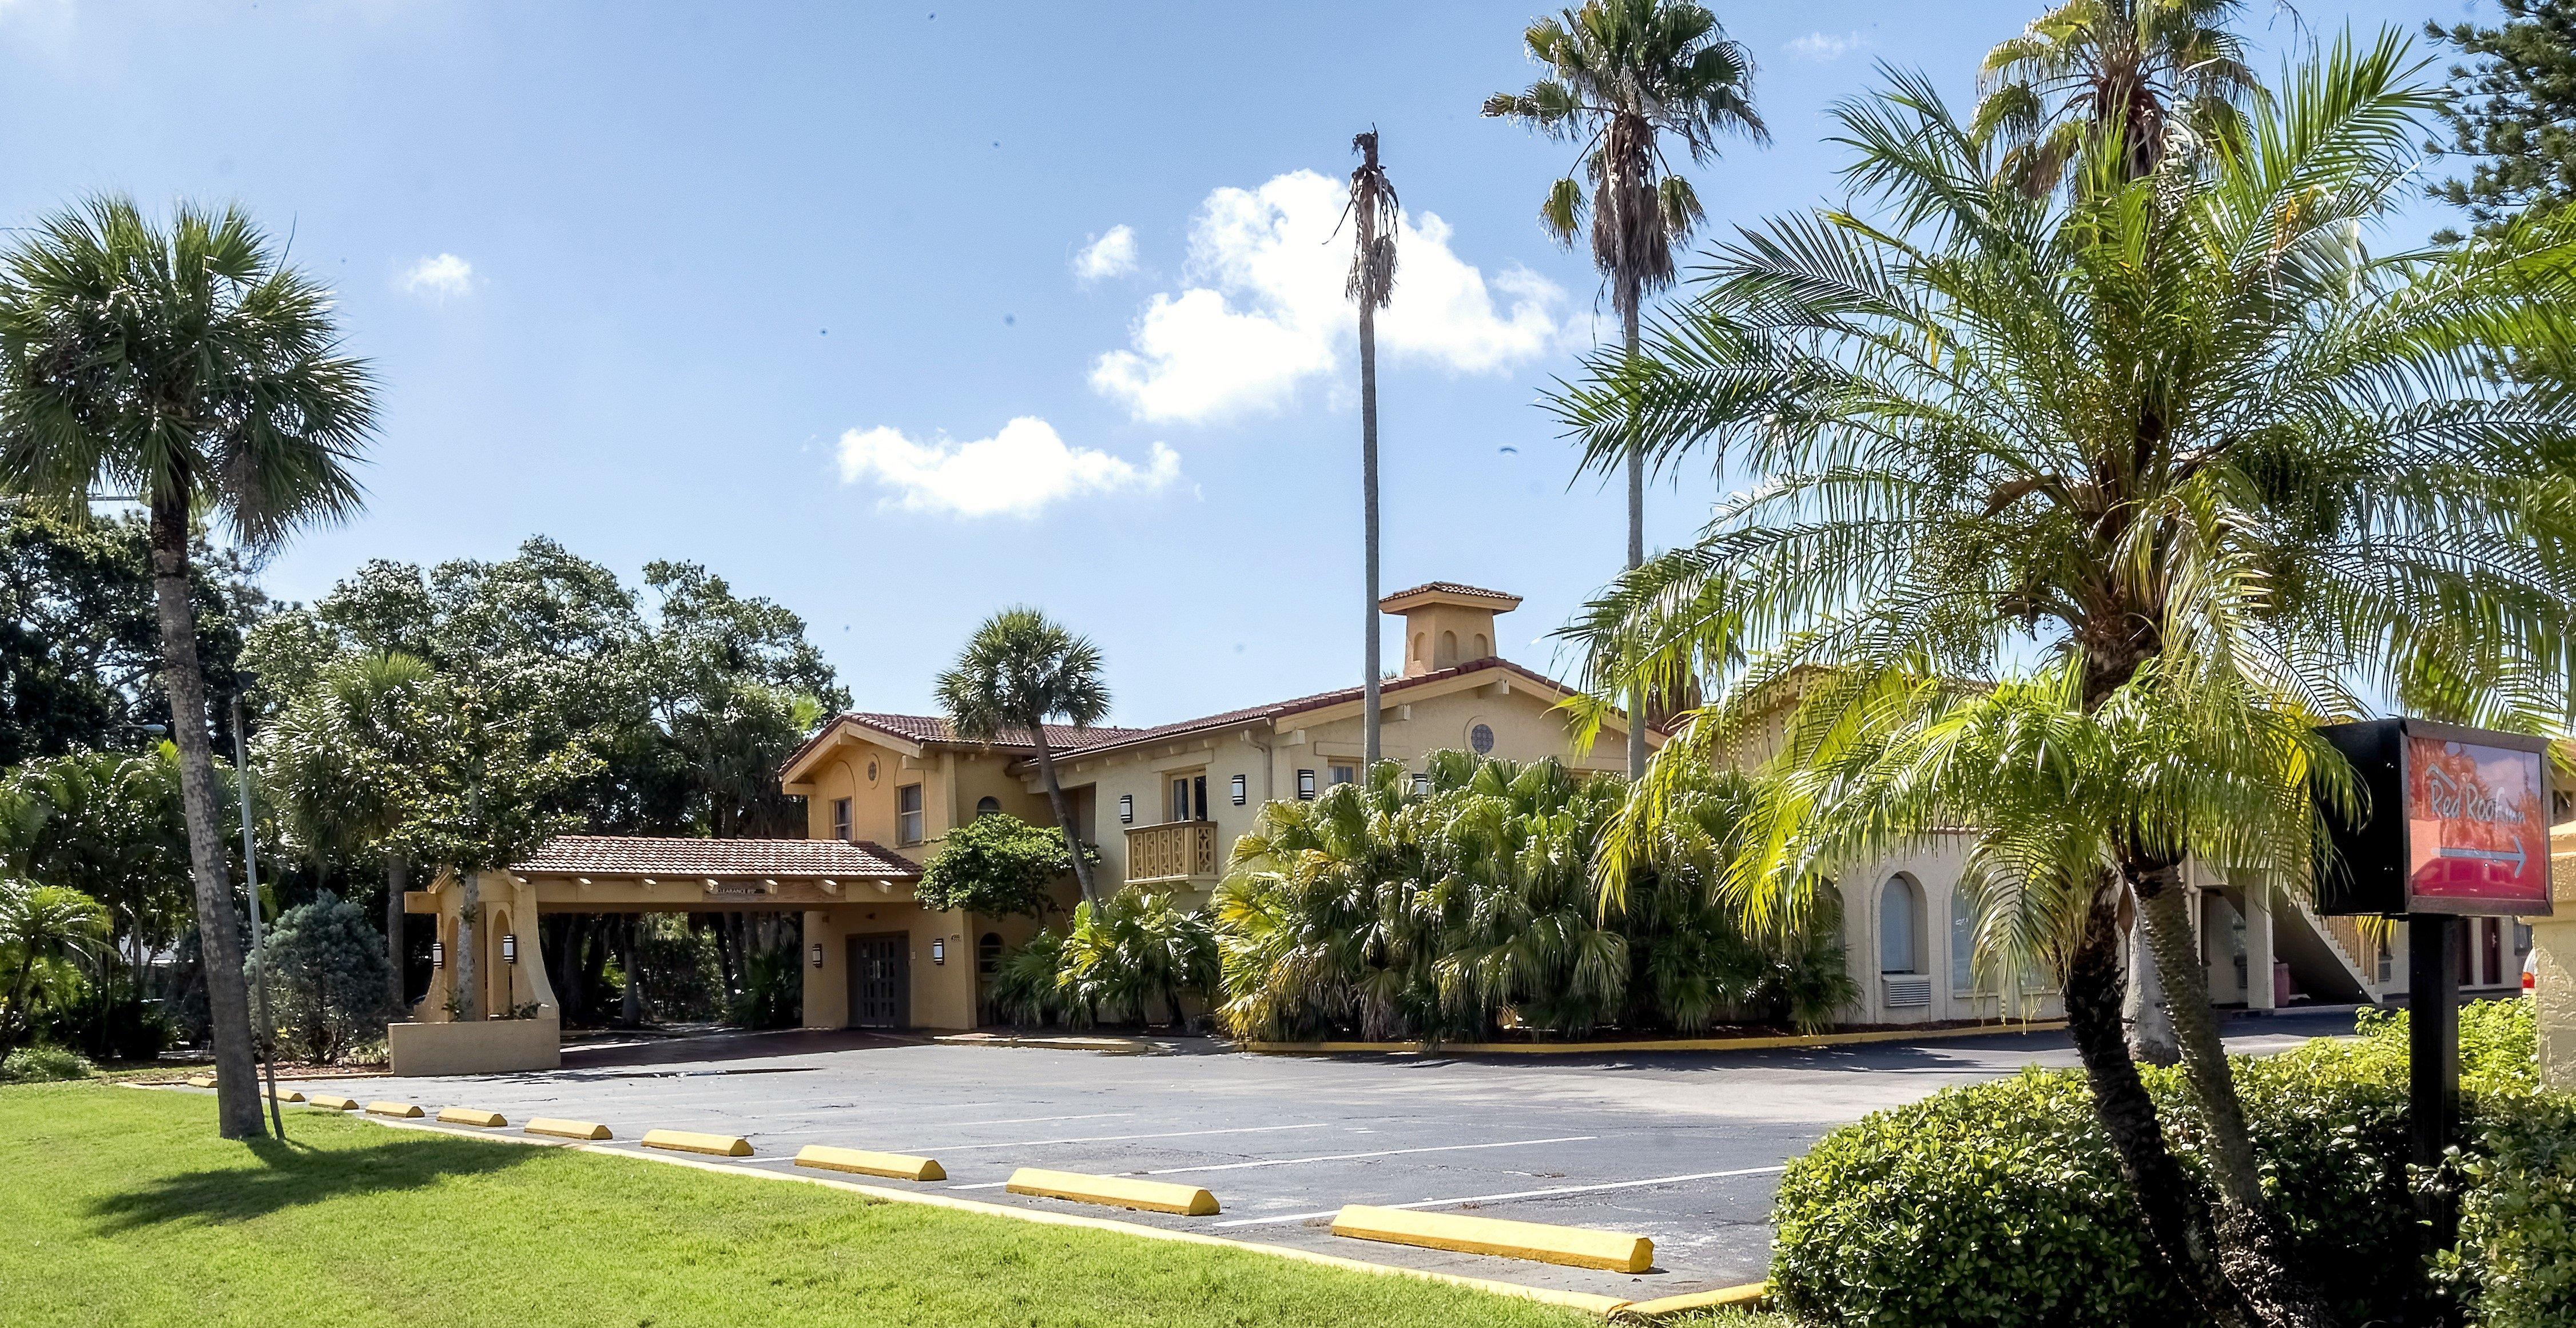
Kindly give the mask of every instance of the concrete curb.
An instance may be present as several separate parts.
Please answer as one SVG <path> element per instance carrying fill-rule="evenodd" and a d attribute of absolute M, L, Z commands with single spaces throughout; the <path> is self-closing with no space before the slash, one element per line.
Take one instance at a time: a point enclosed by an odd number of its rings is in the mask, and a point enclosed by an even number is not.
<path fill-rule="evenodd" d="M 795 1155 L 793 1163 L 798 1166 L 919 1182 L 945 1180 L 945 1169 L 934 1159 L 809 1144 Z"/>
<path fill-rule="evenodd" d="M 1669 1316 L 1728 1308 L 1756 1309 L 1769 1297 L 1768 1282 L 1744 1284 L 1702 1292 L 1627 1303 L 1616 1311 L 1613 1317 L 1651 1320 Z"/>
<path fill-rule="evenodd" d="M 414 1104 L 388 1101 L 369 1102 L 364 1109 L 365 1113 L 372 1116 L 412 1119 L 420 1118 L 425 1114 L 422 1108 Z"/>
<path fill-rule="evenodd" d="M 441 1123 L 471 1126 L 481 1128 L 503 1128 L 509 1123 L 501 1113 L 458 1106 L 443 1108 L 434 1117 Z"/>
<path fill-rule="evenodd" d="M 358 1109 L 360 1105 L 355 1099 L 327 1094 L 315 1094 L 307 1097 L 304 1102 L 309 1107 L 338 1112 L 352 1111 Z"/>
<path fill-rule="evenodd" d="M 745 1137 L 685 1131 L 655 1129 L 647 1131 L 640 1141 L 643 1147 L 721 1156 L 743 1157 L 752 1155 L 754 1150 Z"/>
<path fill-rule="evenodd" d="M 1005 1187 L 1010 1193 L 1189 1216 L 1204 1216 L 1219 1213 L 1220 1205 L 1209 1191 L 1194 1186 L 1022 1167 L 1013 1172 Z"/>
<path fill-rule="evenodd" d="M 1799 1049 L 1875 1043 L 1947 1039 L 2063 1030 L 2065 1020 L 2053 1019 L 2006 1024 L 1919 1030 L 1871 1030 L 1859 1032 L 1726 1038 L 1641 1040 L 1546 1043 L 1452 1043 L 1328 1041 L 1320 1042 L 1247 1042 L 1235 1044 L 1240 1051 L 1260 1054 L 1582 1055 Z"/>
<path fill-rule="evenodd" d="M 1059 1036 L 1031 1036 L 965 1033 L 936 1036 L 930 1040 L 937 1045 L 1021 1048 L 1086 1051 L 1109 1055 L 1140 1055 L 1153 1054 L 1161 1049 L 1148 1039 L 1128 1037 L 1063 1035 Z"/>
<path fill-rule="evenodd" d="M 1356 1204 L 1343 1207 L 1330 1227 L 1334 1236 L 1634 1274 L 1652 1269 L 1654 1244 L 1648 1238 L 1619 1232 L 1446 1213 L 1428 1212 Z"/>
<path fill-rule="evenodd" d="M 607 1140 L 613 1137 L 608 1127 L 600 1123 L 553 1118 L 537 1117 L 529 1120 L 523 1127 L 524 1133 L 578 1140 Z"/>

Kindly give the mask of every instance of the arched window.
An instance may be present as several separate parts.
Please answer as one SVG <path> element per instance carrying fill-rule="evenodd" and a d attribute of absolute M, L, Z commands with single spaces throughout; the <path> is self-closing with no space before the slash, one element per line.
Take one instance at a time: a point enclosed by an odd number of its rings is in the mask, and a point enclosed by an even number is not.
<path fill-rule="evenodd" d="M 1493 654 L 1487 637 L 1481 633 L 1472 636 L 1472 658 L 1482 659 Z"/>
<path fill-rule="evenodd" d="M 1911 878 L 1901 874 L 1890 878 L 1881 888 L 1879 903 L 1880 970 L 1884 973 L 1911 974 L 1921 972 L 1922 947 L 1920 943 L 1922 913 L 1920 892 Z"/>
<path fill-rule="evenodd" d="M 998 799 L 988 795 L 979 799 L 976 805 L 976 817 L 998 813 L 1001 809 Z"/>
<path fill-rule="evenodd" d="M 1417 632 L 1412 637 L 1410 655 L 1411 659 L 1418 662 L 1425 659 L 1427 634 Z"/>
<path fill-rule="evenodd" d="M 1454 666 L 1458 661 L 1458 638 L 1454 631 L 1445 631 L 1440 635 L 1438 649 L 1433 662 L 1435 668 L 1446 668 Z"/>

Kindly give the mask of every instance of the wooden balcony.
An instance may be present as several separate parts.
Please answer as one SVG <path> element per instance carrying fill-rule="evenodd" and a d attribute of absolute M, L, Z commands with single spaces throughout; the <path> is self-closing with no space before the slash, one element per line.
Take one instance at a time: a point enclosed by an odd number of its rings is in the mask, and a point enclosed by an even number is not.
<path fill-rule="evenodd" d="M 1219 873 L 1217 827 L 1213 821 L 1183 821 L 1137 827 L 1127 829 L 1128 884 L 1183 881 L 1193 878 L 1213 878 Z"/>

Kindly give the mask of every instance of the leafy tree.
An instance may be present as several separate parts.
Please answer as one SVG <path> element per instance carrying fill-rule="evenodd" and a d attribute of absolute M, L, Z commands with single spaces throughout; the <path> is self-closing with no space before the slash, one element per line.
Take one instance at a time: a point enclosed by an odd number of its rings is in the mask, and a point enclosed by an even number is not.
<path fill-rule="evenodd" d="M 1358 304 L 1363 467 L 1365 588 L 1363 694 L 1364 761 L 1373 764 L 1380 759 L 1381 734 L 1380 695 L 1381 667 L 1380 548 L 1375 311 L 1388 306 L 1396 271 L 1396 235 L 1400 218 L 1398 197 L 1379 160 L 1379 136 L 1374 129 L 1355 136 L 1353 146 L 1363 160 L 1352 173 L 1346 216 L 1354 223 L 1354 255 L 1344 294 Z"/>
<path fill-rule="evenodd" d="M 320 1065 L 337 1061 L 354 1045 L 379 1036 L 396 1009 L 388 1003 L 387 960 L 362 910 L 325 890 L 314 900 L 280 913 L 253 968 L 258 979 L 267 982 L 275 998 L 276 1037 L 304 1059 Z"/>
<path fill-rule="evenodd" d="M 1643 299 L 1674 283 L 1673 251 L 1704 219 L 1704 209 L 1688 179 L 1672 171 L 1662 144 L 1677 138 L 1697 164 L 1714 157 L 1719 134 L 1736 131 L 1765 144 L 1769 135 L 1752 102 L 1750 53 L 1726 36 L 1711 11 L 1687 0 L 1588 0 L 1579 8 L 1531 23 L 1523 36 L 1528 55 L 1550 73 L 1521 93 L 1496 93 L 1483 104 L 1483 115 L 1516 119 L 1561 141 L 1580 142 L 1591 198 L 1571 174 L 1552 183 L 1539 213 L 1543 228 L 1569 247 L 1589 222 L 1595 265 L 1609 282 L 1626 354 L 1636 353 Z M 1644 515 L 1645 459 L 1642 452 L 1627 459 L 1629 569 L 1645 559 Z M 1638 778 L 1646 768 L 1645 693 L 1631 695 L 1627 748 L 1629 778 Z"/>
<path fill-rule="evenodd" d="M 189 858 L 175 745 L 166 742 L 149 755 L 85 751 L 31 761 L 0 776 L 0 811 L 12 824 L 5 849 L 13 872 L 31 881 L 74 889 L 101 903 L 111 920 L 111 949 L 121 948 L 132 973 L 140 974 L 150 949 L 175 943 L 189 918 Z"/>
<path fill-rule="evenodd" d="M 962 910 L 985 916 L 1039 916 L 1052 908 L 1051 883 L 1073 871 L 1064 836 L 1001 813 L 989 813 L 951 831 L 938 851 L 925 863 L 917 894 L 924 906 L 936 910 Z M 1084 844 L 1085 851 L 1097 862 L 1097 851 Z"/>
<path fill-rule="evenodd" d="M 1725 686 L 1664 752 L 1603 857 L 1615 874 L 1687 770 L 1759 742 L 1786 715 L 1767 829 L 1726 882 L 1752 923 L 1797 915 L 1833 869 L 1945 826 L 1972 830 L 1978 960 L 1988 970 L 2055 973 L 2101 1118 L 2159 1251 L 2218 1319 L 2313 1323 L 2323 1313 L 2283 1263 L 2183 907 L 2185 858 L 2268 888 L 2305 888 L 2310 780 L 2349 796 L 2349 770 L 2309 730 L 2400 689 L 2482 699 L 2498 716 L 2541 728 L 2563 722 L 2576 603 L 2576 400 L 2497 376 L 2499 358 L 2564 349 L 2576 324 L 2576 230 L 2536 223 L 2463 247 L 2380 257 L 2354 237 L 2397 206 L 2420 125 L 2439 105 L 2396 36 L 2313 54 L 2293 69 L 2276 105 L 2257 104 L 2238 150 L 2171 154 L 2140 179 L 2108 153 L 2086 160 L 2082 186 L 2045 199 L 1994 181 L 1994 156 L 1918 76 L 1836 113 L 1875 225 L 1853 207 L 1773 221 L 1726 251 L 1691 308 L 1636 362 L 1598 356 L 1591 381 L 1553 399 L 1598 467 L 1636 450 L 1721 458 L 1755 485 L 1721 506 L 1703 539 L 1621 579 L 1577 623 L 1596 705 L 1643 680 L 1706 675 Z M 2173 1162 L 2121 1035 L 2115 909 L 2123 889 L 2137 899 L 2174 1013 L 2216 1203 Z"/>
<path fill-rule="evenodd" d="M 77 890 L 59 886 L 40 886 L 0 877 L 0 983 L 0 1054 L 0 1060 L 23 1041 L 32 1018 L 34 1000 L 49 989 L 76 981 L 77 975 L 67 962 L 88 957 L 94 947 L 108 938 L 109 923 L 105 908 Z"/>
<path fill-rule="evenodd" d="M 165 226 L 146 218 L 130 200 L 108 196 L 44 219 L 0 260 L 0 490 L 69 506 L 108 494 L 131 494 L 146 508 L 165 690 L 170 698 L 210 996 L 221 1131 L 228 1138 L 264 1133 L 253 1088 L 249 1017 L 222 847 L 190 569 L 192 528 L 200 517 L 220 517 L 245 549 L 273 549 L 301 524 L 343 518 L 360 506 L 360 490 L 348 467 L 375 428 L 374 388 L 365 365 L 340 353 L 328 290 L 284 264 L 246 213 L 178 206 Z"/>
<path fill-rule="evenodd" d="M 1035 608 L 1017 607 L 1000 611 L 979 627 L 954 666 L 936 679 L 937 700 L 962 738 L 985 742 L 1024 734 L 1035 749 L 1041 775 L 1085 901 L 1099 903 L 1089 856 L 1083 846 L 1058 777 L 1046 725 L 1058 718 L 1080 730 L 1106 717 L 1110 702 L 1097 646 L 1048 619 Z"/>
<path fill-rule="evenodd" d="M 2069 181 L 2071 169 L 2106 136 L 2118 145 L 2120 179 L 2134 179 L 2156 168 L 2178 132 L 2195 140 L 2201 150 L 2236 142 L 2243 132 L 2242 105 L 2261 90 L 2243 59 L 2242 41 L 2225 26 L 2241 11 L 2240 0 L 2066 0 L 2032 22 L 2024 33 L 1994 47 L 1983 62 L 1973 133 L 2006 145 L 1997 165 L 2002 178 L 2038 195 Z"/>
<path fill-rule="evenodd" d="M 2459 51 L 2469 62 L 2449 68 L 2450 99 L 2440 108 L 2456 152 L 2478 158 L 2467 179 L 2451 178 L 2431 188 L 2431 194 L 2467 211 L 2477 232 L 2491 235 L 2520 215 L 2552 213 L 2576 195 L 2576 8 L 2556 0 L 2498 0 L 2506 21 L 2490 28 L 2464 22 L 2445 29 L 2437 23 L 2426 24 L 2426 35 Z M 2459 235 L 2445 230 L 2435 239 L 2455 242 Z"/>

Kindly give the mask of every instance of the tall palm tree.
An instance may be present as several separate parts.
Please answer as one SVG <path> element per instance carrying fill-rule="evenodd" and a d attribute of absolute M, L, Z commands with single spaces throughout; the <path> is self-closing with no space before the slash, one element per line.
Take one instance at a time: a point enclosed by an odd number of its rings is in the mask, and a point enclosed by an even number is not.
<path fill-rule="evenodd" d="M 1099 648 L 1030 607 L 1011 607 L 995 614 L 976 630 L 956 664 L 936 679 L 936 698 L 961 737 L 987 743 L 1015 731 L 1024 733 L 1034 748 L 1052 810 L 1064 834 L 1082 896 L 1097 908 L 1101 902 L 1088 857 L 1058 777 L 1045 725 L 1058 719 L 1080 730 L 1105 718 L 1110 704 Z"/>
<path fill-rule="evenodd" d="M 1363 710 L 1364 761 L 1372 766 L 1380 759 L 1381 719 L 1379 712 L 1381 663 L 1380 538 L 1375 340 L 1375 311 L 1389 306 L 1396 267 L 1396 234 L 1401 213 L 1396 193 L 1379 161 L 1378 133 L 1373 129 L 1355 136 L 1353 146 L 1363 160 L 1352 173 L 1346 215 L 1353 221 L 1355 249 L 1345 293 L 1358 304 L 1363 460 L 1365 583 Z"/>
<path fill-rule="evenodd" d="M 1980 960 L 2053 969 L 2097 1105 L 2159 1250 L 2221 1320 L 2308 1324 L 2326 1317 L 2281 1257 L 2184 908 L 2187 857 L 2265 889 L 2306 884 L 2306 784 L 2343 785 L 2350 772 L 2306 736 L 2316 717 L 2361 714 L 2435 662 L 2458 689 L 2512 700 L 2524 725 L 2563 725 L 2576 599 L 2576 402 L 2493 372 L 2505 356 L 2558 352 L 2576 337 L 2576 225 L 2535 222 L 2457 249 L 2375 256 L 2357 238 L 2401 203 L 2423 121 L 2439 104 L 2399 35 L 2310 55 L 2229 149 L 2171 154 L 2139 178 L 2122 154 L 2087 152 L 2080 187 L 2036 197 L 1995 174 L 1995 154 L 1918 76 L 1836 113 L 1877 224 L 1840 211 L 1776 220 L 1727 249 L 1690 310 L 1635 361 L 1606 356 L 1554 405 L 1600 467 L 1634 451 L 1713 451 L 1754 476 L 1697 541 L 1624 578 L 1585 610 L 1586 680 L 1600 707 L 1638 678 L 1699 669 L 1729 685 L 1664 751 L 1603 857 L 1612 871 L 1659 817 L 1660 786 L 1790 714 L 1779 813 L 1727 886 L 1751 917 L 1794 913 L 1831 871 L 1935 824 L 1973 827 L 1987 879 L 1975 896 Z M 2211 1149 L 2212 1210 L 2169 1157 L 2119 1028 L 2116 908 L 2123 891 L 2138 901 Z"/>
<path fill-rule="evenodd" d="M 1524 33 L 1527 53 L 1551 73 L 1520 93 L 1496 93 L 1485 101 L 1483 115 L 1515 119 L 1560 140 L 1579 142 L 1592 189 L 1590 200 L 1571 174 L 1552 183 L 1540 210 L 1542 226 L 1569 247 L 1589 220 L 1595 266 L 1607 279 L 1626 355 L 1637 353 L 1642 300 L 1672 285 L 1676 271 L 1672 252 L 1704 219 L 1704 210 L 1688 179 L 1672 171 L 1662 140 L 1679 139 L 1695 164 L 1711 159 L 1721 133 L 1737 132 L 1765 144 L 1769 135 L 1752 102 L 1750 52 L 1726 36 L 1711 11 L 1687 0 L 1588 0 L 1579 8 L 1533 22 Z M 1644 563 L 1645 453 L 1637 450 L 1626 458 L 1628 521 L 1627 568 Z M 1629 694 L 1626 765 L 1632 781 L 1646 769 L 1646 688 Z"/>
<path fill-rule="evenodd" d="M 2242 133 L 2245 102 L 2259 94 L 2259 84 L 2243 61 L 2242 41 L 2226 27 L 2242 9 L 2241 0 L 2066 0 L 2034 20 L 2023 33 L 1994 47 L 1983 61 L 1973 131 L 2005 145 L 1997 166 L 2001 176 L 2036 194 L 2057 189 L 2097 135 L 2115 133 L 2120 146 L 2123 179 L 2137 179 L 2156 167 L 2177 127 L 2207 144 L 2231 140 Z"/>
<path fill-rule="evenodd" d="M 350 469 L 375 427 L 375 387 L 365 363 L 341 353 L 329 290 L 285 263 L 247 213 L 181 205 L 159 225 L 124 197 L 103 197 L 44 219 L 0 260 L 0 491 L 74 505 L 105 495 L 130 496 L 147 509 L 165 688 L 171 701 L 213 1030 L 221 1132 L 230 1139 L 263 1133 L 253 1079 L 247 998 L 218 810 L 203 680 L 188 584 L 191 526 L 199 517 L 219 517 L 246 548 L 271 549 L 301 525 L 344 518 L 358 509 L 362 493 Z"/>

